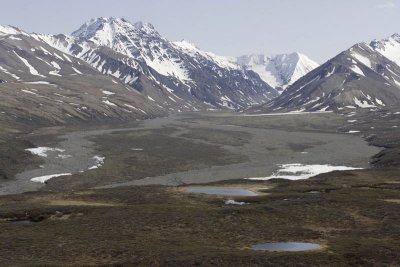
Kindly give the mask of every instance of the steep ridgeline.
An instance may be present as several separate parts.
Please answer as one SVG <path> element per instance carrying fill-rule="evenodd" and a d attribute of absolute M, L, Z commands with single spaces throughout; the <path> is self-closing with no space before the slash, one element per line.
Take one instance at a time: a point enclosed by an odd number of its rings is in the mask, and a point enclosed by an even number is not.
<path fill-rule="evenodd" d="M 368 45 L 360 43 L 343 52 L 298 80 L 277 98 L 259 108 L 254 109 L 258 111 L 326 111 L 331 110 L 335 111 L 347 108 L 376 108 L 400 103 L 400 66 L 388 59 Z"/>
<path fill-rule="evenodd" d="M 293 53 L 291 54 L 282 54 L 274 56 L 256 55 L 255 54 L 242 56 L 237 58 L 236 62 L 246 68 L 255 72 L 267 83 L 281 92 L 300 78 L 319 66 L 320 65 L 303 54 L 297 53 Z"/>
<path fill-rule="evenodd" d="M 62 35 L 37 35 L 40 39 L 65 53 L 84 60 L 100 72 L 119 80 L 141 93 L 161 107 L 167 110 L 174 111 L 229 108 L 236 109 L 266 102 L 277 95 L 277 91 L 264 82 L 256 73 L 247 70 L 225 58 L 201 50 L 186 41 L 178 42 L 170 42 L 159 34 L 150 23 L 140 23 L 132 24 L 125 19 L 105 18 L 91 19 L 70 36 Z"/>
<path fill-rule="evenodd" d="M 373 40 L 370 44 L 371 48 L 383 55 L 397 64 L 400 65 L 400 36 L 399 34 L 395 34 L 383 40 Z"/>
<path fill-rule="evenodd" d="M 86 121 L 99 121 L 111 119 L 138 119 L 161 115 L 165 112 L 158 107 L 149 103 L 145 98 L 128 87 L 124 83 L 116 81 L 100 73 L 85 62 L 55 49 L 33 35 L 12 27 L 0 27 L 0 121 L 10 125 L 16 122 L 24 124 L 49 124 L 64 123 L 75 119 Z"/>

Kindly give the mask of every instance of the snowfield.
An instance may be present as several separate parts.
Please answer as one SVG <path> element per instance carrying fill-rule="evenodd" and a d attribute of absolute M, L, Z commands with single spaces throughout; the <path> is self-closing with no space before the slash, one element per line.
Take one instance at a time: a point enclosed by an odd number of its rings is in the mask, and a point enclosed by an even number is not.
<path fill-rule="evenodd" d="M 307 179 L 322 173 L 328 173 L 333 171 L 356 170 L 361 168 L 348 167 L 344 166 L 320 165 L 305 165 L 298 163 L 292 164 L 286 164 L 278 165 L 280 169 L 270 176 L 265 177 L 261 177 L 247 178 L 245 179 L 254 180 L 267 180 L 277 178 L 287 179 L 292 180 L 296 180 Z"/>
<path fill-rule="evenodd" d="M 106 157 L 102 157 L 97 155 L 95 156 L 91 159 L 95 160 L 95 165 L 92 165 L 94 166 L 88 168 L 88 170 L 91 170 L 96 169 L 100 167 L 104 164 L 105 158 Z"/>
<path fill-rule="evenodd" d="M 277 116 L 294 115 L 301 115 L 314 114 L 331 113 L 334 111 L 317 111 L 313 112 L 295 111 L 290 111 L 292 112 L 280 113 L 274 113 L 256 114 L 244 114 L 241 116 L 250 117 L 268 116 Z"/>
<path fill-rule="evenodd" d="M 62 173 L 60 174 L 56 174 L 48 175 L 32 178 L 31 181 L 34 182 L 44 183 L 48 180 L 52 178 L 63 176 L 69 176 L 73 174 L 69 173 Z"/>
<path fill-rule="evenodd" d="M 47 152 L 51 151 L 53 152 L 57 151 L 58 152 L 64 152 L 65 150 L 57 148 L 43 147 L 39 147 L 35 148 L 26 149 L 24 150 L 28 151 L 33 154 L 39 156 L 43 157 L 47 157 Z"/>

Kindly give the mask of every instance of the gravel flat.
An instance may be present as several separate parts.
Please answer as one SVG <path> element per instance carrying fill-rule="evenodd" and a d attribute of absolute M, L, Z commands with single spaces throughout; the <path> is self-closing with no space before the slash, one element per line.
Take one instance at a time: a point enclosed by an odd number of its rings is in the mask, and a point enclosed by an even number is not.
<path fill-rule="evenodd" d="M 32 182 L 31 178 L 61 173 L 70 173 L 74 174 L 85 171 L 96 164 L 95 157 L 95 146 L 100 144 L 95 144 L 87 138 L 119 131 L 133 131 L 149 129 L 157 129 L 168 126 L 177 127 L 182 130 L 171 134 L 171 136 L 178 137 L 189 129 L 204 128 L 212 130 L 237 131 L 243 132 L 251 136 L 246 144 L 238 146 L 219 144 L 219 146 L 232 153 L 238 153 L 247 157 L 248 161 L 240 163 L 169 174 L 161 176 L 145 178 L 122 183 L 111 184 L 103 187 L 112 187 L 134 185 L 148 185 L 155 184 L 162 185 L 199 184 L 225 180 L 269 176 L 277 170 L 279 164 L 290 164 L 294 163 L 309 164 L 326 164 L 365 168 L 369 167 L 369 159 L 381 149 L 371 146 L 359 136 L 351 134 L 301 131 L 257 127 L 251 126 L 243 126 L 228 124 L 222 124 L 212 119 L 208 120 L 207 115 L 211 118 L 222 116 L 218 114 L 208 114 L 198 119 L 198 114 L 179 114 L 168 117 L 146 120 L 141 126 L 134 128 L 119 128 L 71 132 L 61 135 L 61 142 L 56 143 L 52 146 L 66 151 L 62 152 L 48 152 L 47 157 L 43 158 L 44 163 L 40 168 L 19 173 L 14 180 L 2 183 L 0 189 L 0 195 L 20 193 L 36 190 L 44 186 L 42 183 Z M 284 125 L 286 121 L 296 121 L 295 115 L 286 115 L 278 119 Z M 239 119 L 243 119 L 242 115 L 228 114 L 225 119 L 233 122 Z M 188 137 L 181 137 L 196 142 L 210 143 L 209 142 Z M 302 115 L 301 123 L 307 120 L 307 115 Z M 249 122 L 258 118 L 247 117 Z M 60 158 L 60 154 L 68 156 Z M 310 120 L 316 119 L 310 116 Z M 194 121 L 186 120 L 189 118 Z"/>

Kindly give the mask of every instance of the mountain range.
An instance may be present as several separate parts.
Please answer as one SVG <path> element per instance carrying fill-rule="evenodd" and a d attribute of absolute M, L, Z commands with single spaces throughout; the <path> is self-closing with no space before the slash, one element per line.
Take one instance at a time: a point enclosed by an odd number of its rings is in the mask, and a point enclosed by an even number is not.
<path fill-rule="evenodd" d="M 320 65 L 301 53 L 284 54 L 271 56 L 253 54 L 235 58 L 220 56 L 202 50 L 188 41 L 171 42 L 157 32 L 153 25 L 141 22 L 133 23 L 121 18 L 98 18 L 88 21 L 70 35 L 52 35 L 29 33 L 11 26 L 0 26 L 0 122 L 34 123 L 55 124 L 78 120 L 89 121 L 140 119 L 165 115 L 172 112 L 207 110 L 229 110 L 248 109 L 259 112 L 304 111 L 334 111 L 357 108 L 376 108 L 398 104 L 400 99 L 400 36 L 395 34 L 386 39 L 357 44 Z"/>
<path fill-rule="evenodd" d="M 171 42 L 159 34 L 151 24 L 140 22 L 133 24 L 124 19 L 106 18 L 99 18 L 87 22 L 70 36 L 62 35 L 38 35 L 37 37 L 55 48 L 75 57 L 82 59 L 100 72 L 118 79 L 155 102 L 165 110 L 173 111 L 229 108 L 234 109 L 243 108 L 268 101 L 277 96 L 277 91 L 262 80 L 257 74 L 231 62 L 227 59 L 201 50 L 187 41 Z"/>
<path fill-rule="evenodd" d="M 273 100 L 259 107 L 253 109 L 265 112 L 278 111 L 336 111 L 344 109 L 367 108 L 371 109 L 394 105 L 398 105 L 400 101 L 400 39 L 398 34 L 395 34 L 390 37 L 380 41 L 374 40 L 370 44 L 364 43 L 359 43 L 344 51 L 299 79 L 279 96 Z"/>
<path fill-rule="evenodd" d="M 150 23 L 140 23 L 131 24 L 125 19 L 99 18 L 87 22 L 71 35 L 46 35 L 26 32 L 11 26 L 0 26 L 0 87 L 2 91 L 0 106 L 0 121 L 27 123 L 63 123 L 73 120 L 143 119 L 174 112 L 204 110 L 237 109 L 267 102 L 278 95 L 277 91 L 262 80 L 259 75 L 236 64 L 225 58 L 203 51 L 186 41 L 170 42 L 159 34 Z"/>

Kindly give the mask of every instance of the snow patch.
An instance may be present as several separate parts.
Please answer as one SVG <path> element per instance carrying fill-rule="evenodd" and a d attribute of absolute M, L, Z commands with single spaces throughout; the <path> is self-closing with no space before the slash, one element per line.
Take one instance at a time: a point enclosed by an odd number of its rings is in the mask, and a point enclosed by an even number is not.
<path fill-rule="evenodd" d="M 115 106 L 116 108 L 117 105 L 113 103 L 108 100 L 103 100 L 101 101 L 107 105 L 111 106 Z"/>
<path fill-rule="evenodd" d="M 0 66 L 0 70 L 5 73 L 9 75 L 17 80 L 18 80 L 20 79 L 21 78 L 16 75 L 11 73 L 6 69 Z"/>
<path fill-rule="evenodd" d="M 62 174 L 57 174 L 47 175 L 33 178 L 29 179 L 33 182 L 45 183 L 48 180 L 52 178 L 63 176 L 69 176 L 73 174 L 69 173 L 60 173 Z"/>
<path fill-rule="evenodd" d="M 37 93 L 24 89 L 21 89 L 21 91 L 29 94 L 38 95 Z"/>
<path fill-rule="evenodd" d="M 357 53 L 352 53 L 352 56 L 355 58 L 359 61 L 366 66 L 370 68 L 372 68 L 372 66 L 371 62 L 368 58 Z"/>
<path fill-rule="evenodd" d="M 360 100 L 356 97 L 354 97 L 354 102 L 358 107 L 363 108 L 374 108 L 377 106 L 367 103 L 369 102 Z"/>
<path fill-rule="evenodd" d="M 78 74 L 84 74 L 81 72 L 77 69 L 73 67 L 71 68 Z"/>
<path fill-rule="evenodd" d="M 104 164 L 105 158 L 106 157 L 99 156 L 97 155 L 92 158 L 93 159 L 95 160 L 95 165 L 87 169 L 90 170 L 96 169 L 100 167 Z"/>
<path fill-rule="evenodd" d="M 73 156 L 71 155 L 64 154 L 61 154 L 57 155 L 57 158 L 65 159 L 70 158 Z"/>
<path fill-rule="evenodd" d="M 53 67 L 59 70 L 61 69 L 61 68 L 57 62 L 53 61 L 50 62 Z"/>
<path fill-rule="evenodd" d="M 63 76 L 59 74 L 59 71 L 50 71 L 49 73 L 50 75 L 62 77 Z"/>
<path fill-rule="evenodd" d="M 106 95 L 113 95 L 116 93 L 112 92 L 106 90 L 102 90 L 102 93 Z"/>
<path fill-rule="evenodd" d="M 47 157 L 47 152 L 55 152 L 53 151 L 60 152 L 64 152 L 65 150 L 57 148 L 43 147 L 36 147 L 38 148 L 34 148 L 24 149 L 34 155 L 40 156 L 43 157 Z"/>
<path fill-rule="evenodd" d="M 241 205 L 250 204 L 245 202 L 240 202 L 233 200 L 226 200 L 223 202 L 227 205 Z"/>
<path fill-rule="evenodd" d="M 352 71 L 360 75 L 365 77 L 365 75 L 363 71 L 356 65 L 352 65 L 350 68 Z"/>
<path fill-rule="evenodd" d="M 356 170 L 361 168 L 350 167 L 344 166 L 322 165 L 314 164 L 316 165 L 305 165 L 298 163 L 292 164 L 284 164 L 278 165 L 279 167 L 278 171 L 274 172 L 272 176 L 265 177 L 245 178 L 252 180 L 267 180 L 276 178 L 280 178 L 292 180 L 308 179 L 319 174 L 332 172 L 333 171 Z"/>
<path fill-rule="evenodd" d="M 20 56 L 14 51 L 13 51 L 16 56 L 27 66 L 31 74 L 36 76 L 45 77 L 45 76 L 39 74 L 37 70 L 31 65 L 29 63 L 25 58 L 23 58 Z"/>
<path fill-rule="evenodd" d="M 267 116 L 275 116 L 292 115 L 299 115 L 316 114 L 320 114 L 331 113 L 334 111 L 316 111 L 312 112 L 296 111 L 290 111 L 292 112 L 280 113 L 276 113 L 258 114 L 244 114 L 241 116 L 250 117 Z"/>

